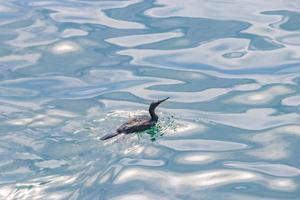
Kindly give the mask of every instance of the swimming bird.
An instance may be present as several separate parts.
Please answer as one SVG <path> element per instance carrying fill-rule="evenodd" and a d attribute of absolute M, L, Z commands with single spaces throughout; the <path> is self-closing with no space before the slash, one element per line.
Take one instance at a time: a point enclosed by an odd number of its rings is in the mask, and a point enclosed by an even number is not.
<path fill-rule="evenodd" d="M 144 116 L 133 118 L 126 122 L 117 129 L 115 133 L 109 134 L 106 135 L 101 138 L 101 140 L 106 140 L 121 134 L 129 134 L 137 132 L 141 132 L 147 130 L 156 125 L 157 121 L 158 121 L 158 117 L 155 112 L 156 107 L 168 99 L 169 99 L 169 97 L 162 100 L 156 101 L 151 103 L 149 107 L 149 111 L 150 117 L 146 116 Z"/>

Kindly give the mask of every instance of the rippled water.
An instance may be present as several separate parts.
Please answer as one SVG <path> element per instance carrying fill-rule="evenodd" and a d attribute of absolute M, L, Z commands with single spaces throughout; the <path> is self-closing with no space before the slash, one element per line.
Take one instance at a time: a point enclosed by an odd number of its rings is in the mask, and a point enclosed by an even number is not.
<path fill-rule="evenodd" d="M 300 89 L 300 2 L 293 0 L 260 1 L 256 0 L 187 0 L 183 1 L 169 0 L 143 1 L 139 0 L 121 1 L 69 0 L 0 0 L 0 199 L 89 199 L 135 200 L 156 199 L 230 200 L 271 199 L 299 199 L 300 193 L 300 140 Z M 103 143 L 100 139 L 104 134 L 112 132 L 129 117 L 145 114 L 150 101 L 167 97 L 171 98 L 159 107 L 160 122 L 155 140 L 145 133 L 117 138 Z"/>

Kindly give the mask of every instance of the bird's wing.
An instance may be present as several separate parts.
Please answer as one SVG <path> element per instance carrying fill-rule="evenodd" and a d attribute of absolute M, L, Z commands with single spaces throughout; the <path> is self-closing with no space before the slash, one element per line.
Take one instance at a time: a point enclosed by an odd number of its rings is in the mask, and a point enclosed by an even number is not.
<path fill-rule="evenodd" d="M 126 131 L 132 128 L 133 127 L 141 125 L 147 122 L 148 122 L 149 118 L 150 117 L 146 117 L 142 116 L 144 117 L 133 118 L 121 125 L 117 130 L 117 132 L 121 132 Z"/>

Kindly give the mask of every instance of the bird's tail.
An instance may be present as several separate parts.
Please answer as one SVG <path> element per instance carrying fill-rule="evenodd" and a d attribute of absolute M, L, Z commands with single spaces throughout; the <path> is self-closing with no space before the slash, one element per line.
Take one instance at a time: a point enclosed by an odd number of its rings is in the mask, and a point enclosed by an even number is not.
<path fill-rule="evenodd" d="M 101 136 L 101 140 L 106 140 L 116 136 L 122 133 L 116 132 L 114 133 L 108 134 L 102 137 Z"/>

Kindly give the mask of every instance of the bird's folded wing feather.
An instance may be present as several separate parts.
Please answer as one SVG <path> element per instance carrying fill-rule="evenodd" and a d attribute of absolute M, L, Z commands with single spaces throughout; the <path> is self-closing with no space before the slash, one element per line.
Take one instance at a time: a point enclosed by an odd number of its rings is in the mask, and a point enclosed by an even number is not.
<path fill-rule="evenodd" d="M 145 117 L 139 117 L 141 118 L 136 118 L 130 119 L 130 120 L 126 122 L 117 129 L 118 132 L 121 132 L 125 130 L 130 129 L 133 127 L 141 125 L 143 125 L 143 124 L 148 122 L 149 118 Z"/>

